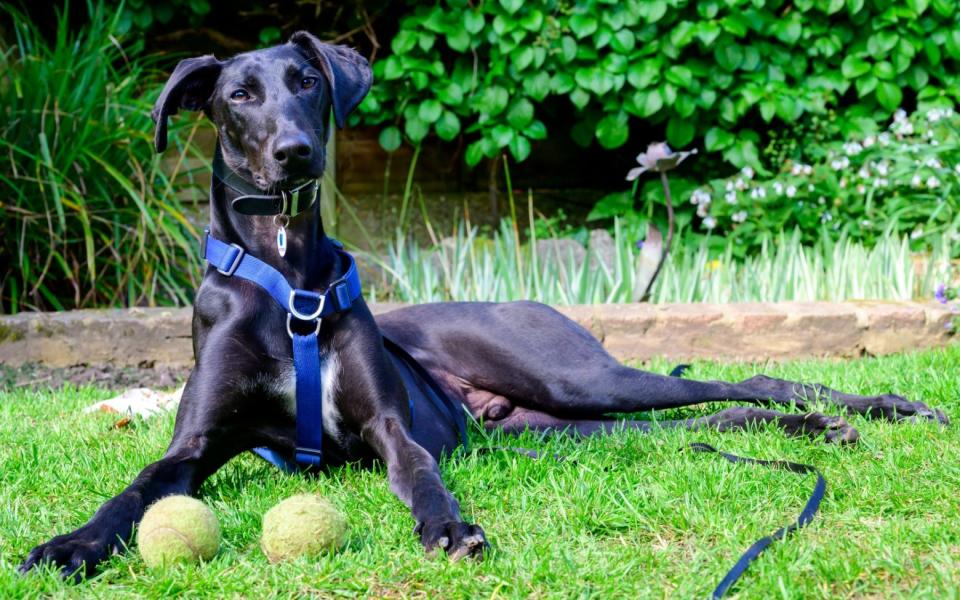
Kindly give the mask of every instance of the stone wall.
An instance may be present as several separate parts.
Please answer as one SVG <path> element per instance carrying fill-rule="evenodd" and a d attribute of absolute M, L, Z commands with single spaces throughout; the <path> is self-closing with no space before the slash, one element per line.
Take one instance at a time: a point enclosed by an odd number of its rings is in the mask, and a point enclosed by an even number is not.
<path fill-rule="evenodd" d="M 591 331 L 615 357 L 621 360 L 646 360 L 657 356 L 678 360 L 705 358 L 728 360 L 779 360 L 804 357 L 847 357 L 884 354 L 945 345 L 953 338 L 952 315 L 944 306 L 933 303 L 863 301 L 842 303 L 800 302 L 774 303 L 645 305 L 641 304 L 557 307 L 562 312 Z M 57 368 L 79 364 L 129 366 L 188 366 L 193 362 L 190 325 L 191 309 L 86 310 L 58 313 L 28 313 L 0 317 L 0 362 L 12 366 L 33 362 Z M 375 314 L 398 308 L 398 305 L 378 304 L 370 306 Z"/>

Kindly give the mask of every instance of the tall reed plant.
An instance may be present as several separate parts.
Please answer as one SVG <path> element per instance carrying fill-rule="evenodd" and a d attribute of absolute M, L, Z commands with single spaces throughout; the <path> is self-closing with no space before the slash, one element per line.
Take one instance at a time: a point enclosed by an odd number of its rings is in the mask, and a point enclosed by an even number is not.
<path fill-rule="evenodd" d="M 196 125 L 165 172 L 151 145 L 153 125 L 149 117 L 150 102 L 143 90 L 156 82 L 149 58 L 143 56 L 141 43 L 125 43 L 115 35 L 119 13 L 98 2 L 88 2 L 89 21 L 79 30 L 70 31 L 66 9 L 60 14 L 54 38 L 46 38 L 26 16 L 5 2 L 1 9 L 14 26 L 7 39 L 0 41 L 0 206 L 0 265 L 0 312 L 106 306 L 187 304 L 199 273 L 195 246 L 199 231 L 186 217 L 185 206 L 178 200 L 198 188 L 184 165 Z"/>
<path fill-rule="evenodd" d="M 366 259 L 383 269 L 386 284 L 373 291 L 378 300 L 416 303 L 438 301 L 506 301 L 528 299 L 559 305 L 637 302 L 644 289 L 644 261 L 652 261 L 616 226 L 612 251 L 578 250 L 572 240 L 554 239 L 521 241 L 511 220 L 505 219 L 491 237 L 481 237 L 476 227 L 463 222 L 429 249 L 422 249 L 399 232 L 383 258 L 371 255 Z M 736 258 L 733 239 L 719 255 L 706 238 L 701 244 L 679 246 L 669 256 L 649 298 L 654 302 L 834 301 L 865 299 L 902 300 L 933 297 L 937 284 L 948 279 L 951 266 L 947 240 L 925 253 L 911 252 L 909 239 L 888 231 L 871 248 L 844 236 L 838 242 L 826 237 L 812 245 L 804 245 L 800 231 L 763 236 L 759 252 L 744 259 Z"/>

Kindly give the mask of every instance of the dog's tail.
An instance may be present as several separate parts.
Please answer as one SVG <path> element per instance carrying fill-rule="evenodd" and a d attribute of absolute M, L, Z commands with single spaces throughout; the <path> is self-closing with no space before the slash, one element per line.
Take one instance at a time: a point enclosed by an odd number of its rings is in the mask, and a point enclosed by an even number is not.
<path fill-rule="evenodd" d="M 687 370 L 692 366 L 689 364 L 679 364 L 670 371 L 669 376 L 674 377 L 682 378 Z"/>

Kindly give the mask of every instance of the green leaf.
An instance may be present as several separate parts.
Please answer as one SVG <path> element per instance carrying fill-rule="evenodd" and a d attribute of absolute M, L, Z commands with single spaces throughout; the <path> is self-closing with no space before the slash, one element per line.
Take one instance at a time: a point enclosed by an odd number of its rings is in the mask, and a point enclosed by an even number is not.
<path fill-rule="evenodd" d="M 510 142 L 514 137 L 514 130 L 504 124 L 498 124 L 490 132 L 490 139 L 495 143 L 498 148 L 503 148 L 508 146 Z"/>
<path fill-rule="evenodd" d="M 459 118 L 453 112 L 446 110 L 435 124 L 435 128 L 439 137 L 445 141 L 450 141 L 456 138 L 460 131 L 461 127 Z"/>
<path fill-rule="evenodd" d="M 572 36 L 563 36 L 561 39 L 561 45 L 563 60 L 569 63 L 576 59 L 577 55 L 577 42 Z"/>
<path fill-rule="evenodd" d="M 881 61 L 874 64 L 873 69 L 873 74 L 878 78 L 882 80 L 890 80 L 894 78 L 896 74 L 892 65 L 886 61 Z"/>
<path fill-rule="evenodd" d="M 730 146 L 735 140 L 734 134 L 719 128 L 713 127 L 705 134 L 705 147 L 707 151 L 720 151 Z"/>
<path fill-rule="evenodd" d="M 396 54 L 405 54 L 414 48 L 417 43 L 417 34 L 412 31 L 401 29 L 393 38 L 391 42 L 391 49 Z"/>
<path fill-rule="evenodd" d="M 855 84 L 857 92 L 860 97 L 865 97 L 875 90 L 879 80 L 872 74 L 867 74 L 856 79 Z"/>
<path fill-rule="evenodd" d="M 512 155 L 517 162 L 522 162 L 531 154 L 531 145 L 528 139 L 519 135 L 515 135 L 509 144 L 509 149 Z"/>
<path fill-rule="evenodd" d="M 620 112 L 615 114 L 608 114 L 598 122 L 595 130 L 596 136 L 601 146 L 607 149 L 612 149 L 620 147 L 627 141 L 629 133 L 628 118 L 625 113 Z"/>
<path fill-rule="evenodd" d="M 523 82 L 523 90 L 528 96 L 537 101 L 541 101 L 550 93 L 551 87 L 551 77 L 546 71 L 542 70 L 532 77 L 526 77 Z"/>
<path fill-rule="evenodd" d="M 542 27 L 544 18 L 542 12 L 536 9 L 532 9 L 532 10 L 520 18 L 520 24 L 525 29 L 532 32 L 539 32 Z"/>
<path fill-rule="evenodd" d="M 484 158 L 483 143 L 481 139 L 468 145 L 465 154 L 465 160 L 469 166 L 473 167 L 480 163 L 480 161 Z"/>
<path fill-rule="evenodd" d="M 690 119 L 672 117 L 669 121 L 667 127 L 667 139 L 671 146 L 678 149 L 685 147 L 692 141 L 696 130 L 694 125 Z"/>
<path fill-rule="evenodd" d="M 509 14 L 513 14 L 517 12 L 523 5 L 523 0 L 500 0 L 499 2 L 503 7 Z"/>
<path fill-rule="evenodd" d="M 718 64 L 724 69 L 731 72 L 737 69 L 743 63 L 744 53 L 740 46 L 734 42 L 730 41 L 719 46 L 714 50 L 714 56 Z"/>
<path fill-rule="evenodd" d="M 456 106 L 462 103 L 464 97 L 462 88 L 456 83 L 451 81 L 451 82 L 437 92 L 437 98 L 446 105 Z"/>
<path fill-rule="evenodd" d="M 798 107 L 794 98 L 784 93 L 780 93 L 775 96 L 774 102 L 776 114 L 784 121 L 791 122 L 798 117 Z"/>
<path fill-rule="evenodd" d="M 517 48 L 511 55 L 514 65 L 519 72 L 527 68 L 533 60 L 534 54 L 534 50 L 530 46 L 522 45 Z"/>
<path fill-rule="evenodd" d="M 485 25 L 485 21 L 483 13 L 478 10 L 468 10 L 463 13 L 464 27 L 469 34 L 474 35 L 482 31 Z"/>
<path fill-rule="evenodd" d="M 404 70 L 400 60 L 398 56 L 393 55 L 388 57 L 383 60 L 383 79 L 388 80 L 393 80 L 401 78 L 403 76 Z"/>
<path fill-rule="evenodd" d="M 674 65 L 668 69 L 665 76 L 667 80 L 676 85 L 685 88 L 690 88 L 693 82 L 693 73 L 689 68 L 681 65 Z"/>
<path fill-rule="evenodd" d="M 885 81 L 879 83 L 876 90 L 876 96 L 878 101 L 882 107 L 889 111 L 893 111 L 900 106 L 902 99 L 902 92 L 899 86 L 892 82 Z"/>
<path fill-rule="evenodd" d="M 615 33 L 610 43 L 612 49 L 620 54 L 628 54 L 634 49 L 636 40 L 633 32 L 627 29 L 621 29 Z"/>
<path fill-rule="evenodd" d="M 878 31 L 869 37 L 867 43 L 867 50 L 872 57 L 877 58 L 885 57 L 896 45 L 899 40 L 898 34 L 891 31 Z"/>
<path fill-rule="evenodd" d="M 640 117 L 648 117 L 658 112 L 663 107 L 663 99 L 659 90 L 655 89 L 636 92 L 633 99 L 636 108 Z"/>
<path fill-rule="evenodd" d="M 407 119 L 404 124 L 404 130 L 408 138 L 415 144 L 423 140 L 429 132 L 429 125 L 418 118 L 414 118 L 410 119 Z"/>
<path fill-rule="evenodd" d="M 440 117 L 443 111 L 441 103 L 434 99 L 429 99 L 420 104 L 418 111 L 418 115 L 421 120 L 428 124 L 431 124 L 437 121 Z"/>
<path fill-rule="evenodd" d="M 547 130 L 545 125 L 540 121 L 533 121 L 523 132 L 525 136 L 531 139 L 538 140 L 546 139 L 547 135 Z"/>
<path fill-rule="evenodd" d="M 646 2 L 646 20 L 650 23 L 655 23 L 661 19 L 666 13 L 668 7 L 664 0 L 655 0 L 651 2 Z"/>
<path fill-rule="evenodd" d="M 598 29 L 598 21 L 592 14 L 575 14 L 570 17 L 569 24 L 572 31 L 578 39 L 582 39 L 593 34 Z"/>
<path fill-rule="evenodd" d="M 945 47 L 949 55 L 956 60 L 960 60 L 960 28 L 954 27 L 947 34 L 945 42 Z"/>
<path fill-rule="evenodd" d="M 575 107 L 582 110 L 590 100 L 589 94 L 582 89 L 577 87 L 574 91 L 570 93 L 569 97 L 571 101 Z"/>
<path fill-rule="evenodd" d="M 392 152 L 398 149 L 402 142 L 402 138 L 400 130 L 394 126 L 390 126 L 385 128 L 380 132 L 379 139 L 380 146 L 387 152 Z"/>
<path fill-rule="evenodd" d="M 514 129 L 521 130 L 532 122 L 534 114 L 534 108 L 532 102 L 522 97 L 511 106 L 507 113 L 507 121 Z"/>
<path fill-rule="evenodd" d="M 502 112 L 508 103 L 509 97 L 507 90 L 499 86 L 491 86 L 485 90 L 480 99 L 479 106 L 480 110 L 488 116 L 494 116 Z"/>
<path fill-rule="evenodd" d="M 854 79 L 869 72 L 872 68 L 868 62 L 857 56 L 850 54 L 844 60 L 841 66 L 841 70 L 845 78 L 850 79 Z"/>
<path fill-rule="evenodd" d="M 587 221 L 591 221 L 621 216 L 625 215 L 631 212 L 634 204 L 633 195 L 629 192 L 614 192 L 603 197 L 596 203 L 586 218 Z"/>
<path fill-rule="evenodd" d="M 627 79 L 632 86 L 637 89 L 644 89 L 656 82 L 659 77 L 660 71 L 660 62 L 654 59 L 649 59 L 641 62 L 636 62 L 629 67 L 627 73 Z"/>
<path fill-rule="evenodd" d="M 929 0 L 906 0 L 907 5 L 916 15 L 920 15 L 925 12 L 929 5 Z"/>
<path fill-rule="evenodd" d="M 447 33 L 446 38 L 447 43 L 450 48 L 458 52 L 463 52 L 468 49 L 471 40 L 470 35 L 465 28 L 457 28 L 452 31 Z"/>

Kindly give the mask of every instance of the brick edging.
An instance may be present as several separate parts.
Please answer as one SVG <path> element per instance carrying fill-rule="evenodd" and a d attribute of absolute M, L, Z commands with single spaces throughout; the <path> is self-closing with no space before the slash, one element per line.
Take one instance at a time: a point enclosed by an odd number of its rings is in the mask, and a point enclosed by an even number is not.
<path fill-rule="evenodd" d="M 777 360 L 806 357 L 877 355 L 946 345 L 955 335 L 948 326 L 954 315 L 944 306 L 934 303 L 866 301 L 838 303 L 810 302 L 707 304 L 624 304 L 558 307 L 559 311 L 586 327 L 619 360 L 645 360 L 658 356 L 674 359 L 710 358 L 728 360 Z M 0 363 L 15 366 L 32 361 L 56 368 L 78 364 L 129 366 L 189 366 L 193 362 L 190 326 L 191 308 L 142 308 L 117 310 L 84 310 L 55 313 L 26 313 L 0 317 Z M 394 304 L 370 305 L 375 314 L 400 307 Z"/>

